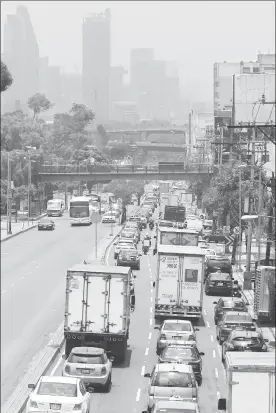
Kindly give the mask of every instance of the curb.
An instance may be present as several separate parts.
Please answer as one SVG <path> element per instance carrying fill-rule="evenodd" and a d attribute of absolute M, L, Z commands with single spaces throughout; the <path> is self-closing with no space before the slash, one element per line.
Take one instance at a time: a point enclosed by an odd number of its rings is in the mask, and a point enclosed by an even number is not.
<path fill-rule="evenodd" d="M 1 243 L 10 240 L 12 238 L 21 234 L 37 227 L 37 223 L 36 223 L 15 233 L 10 235 L 7 237 L 3 239 L 1 239 Z M 41 218 L 45 217 L 47 214 L 45 213 L 33 220 L 33 221 L 37 221 Z"/>

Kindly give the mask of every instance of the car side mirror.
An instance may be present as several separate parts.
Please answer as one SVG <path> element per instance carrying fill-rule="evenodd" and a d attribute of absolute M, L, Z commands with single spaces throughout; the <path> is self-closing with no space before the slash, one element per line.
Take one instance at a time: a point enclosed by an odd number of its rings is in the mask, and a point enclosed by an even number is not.
<path fill-rule="evenodd" d="M 109 359 L 112 363 L 115 359 L 115 357 L 114 356 L 110 356 Z"/>
<path fill-rule="evenodd" d="M 28 384 L 28 388 L 33 389 L 35 388 L 35 385 L 33 384 Z"/>
<path fill-rule="evenodd" d="M 198 353 L 201 355 L 199 356 L 204 356 L 206 354 L 203 352 Z"/>
<path fill-rule="evenodd" d="M 150 373 L 146 373 L 145 372 L 144 377 L 149 378 L 151 377 L 151 374 Z"/>
<path fill-rule="evenodd" d="M 158 237 L 156 236 L 152 237 L 156 239 Z"/>
<path fill-rule="evenodd" d="M 248 307 L 249 303 L 248 302 L 244 304 L 246 304 Z"/>
<path fill-rule="evenodd" d="M 257 318 L 252 318 L 253 323 L 254 322 L 257 322 Z"/>
<path fill-rule="evenodd" d="M 87 389 L 87 393 L 91 393 L 89 394 L 94 393 L 95 389 L 94 388 L 89 386 Z"/>
<path fill-rule="evenodd" d="M 222 398 L 218 399 L 218 410 L 226 410 L 226 400 L 225 398 Z"/>
<path fill-rule="evenodd" d="M 218 304 L 218 302 L 216 301 L 214 301 L 213 304 Z"/>
<path fill-rule="evenodd" d="M 153 282 L 152 285 L 152 287 L 155 287 L 155 282 Z"/>
<path fill-rule="evenodd" d="M 141 252 L 140 254 L 139 252 L 139 256 L 142 256 Z"/>
<path fill-rule="evenodd" d="M 117 245 L 117 242 L 114 242 L 113 245 Z"/>
<path fill-rule="evenodd" d="M 157 330 L 161 330 L 161 327 L 159 326 L 155 326 L 154 329 Z"/>
<path fill-rule="evenodd" d="M 133 275 L 133 278 L 137 278 L 137 276 L 135 275 Z"/>
<path fill-rule="evenodd" d="M 62 359 L 66 360 L 67 359 L 66 354 L 63 354 L 62 357 Z"/>
<path fill-rule="evenodd" d="M 196 328 L 193 330 L 198 331 L 199 331 L 199 328 Z"/>

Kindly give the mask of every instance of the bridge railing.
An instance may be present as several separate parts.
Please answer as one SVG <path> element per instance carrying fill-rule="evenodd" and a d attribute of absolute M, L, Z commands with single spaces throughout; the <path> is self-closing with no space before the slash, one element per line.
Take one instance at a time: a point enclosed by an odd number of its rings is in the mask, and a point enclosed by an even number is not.
<path fill-rule="evenodd" d="M 43 165 L 40 172 L 44 174 L 88 174 L 115 173 L 119 174 L 126 173 L 191 173 L 212 173 L 213 169 L 212 165 L 208 164 L 192 163 L 184 165 L 113 165 L 109 164 L 105 165 L 82 165 L 78 164 L 50 165 Z"/>

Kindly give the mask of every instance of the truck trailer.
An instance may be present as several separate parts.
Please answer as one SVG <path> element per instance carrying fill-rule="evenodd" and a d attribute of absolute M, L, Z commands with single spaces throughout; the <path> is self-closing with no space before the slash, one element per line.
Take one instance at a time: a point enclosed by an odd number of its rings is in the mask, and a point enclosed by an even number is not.
<path fill-rule="evenodd" d="M 227 413 L 275 413 L 275 353 L 271 352 L 234 352 L 228 351 L 226 354 L 226 376 L 227 396 L 218 400 L 218 410 L 223 410 Z"/>
<path fill-rule="evenodd" d="M 127 347 L 127 342 L 129 335 L 129 331 L 131 304 L 131 281 L 133 278 L 130 267 L 95 265 L 91 264 L 78 264 L 67 270 L 66 283 L 65 312 L 64 326 L 65 348 L 65 354 L 67 358 L 72 348 L 85 346 L 88 347 L 99 347 L 104 349 L 108 354 L 113 356 L 119 361 L 123 361 Z"/>
<path fill-rule="evenodd" d="M 201 248 L 193 246 L 158 245 L 158 256 L 156 282 L 154 283 L 155 289 L 155 319 L 166 317 L 189 318 L 200 319 L 202 315 L 203 287 L 204 277 L 204 267 L 205 255 Z"/>
<path fill-rule="evenodd" d="M 256 315 L 259 320 L 268 319 L 273 320 L 275 309 L 275 272 L 276 268 L 271 266 L 259 266 L 256 271 L 255 281 L 254 296 L 254 311 Z"/>

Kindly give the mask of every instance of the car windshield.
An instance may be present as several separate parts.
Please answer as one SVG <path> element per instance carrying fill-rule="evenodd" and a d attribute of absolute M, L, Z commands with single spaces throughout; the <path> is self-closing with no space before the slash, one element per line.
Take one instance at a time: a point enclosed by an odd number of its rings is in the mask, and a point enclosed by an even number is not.
<path fill-rule="evenodd" d="M 50 224 L 54 222 L 48 219 L 42 219 L 41 218 L 40 223 L 46 224 Z"/>
<path fill-rule="evenodd" d="M 70 363 L 87 364 L 103 364 L 104 362 L 103 357 L 100 355 L 81 355 L 71 354 L 68 359 L 69 364 Z"/>
<path fill-rule="evenodd" d="M 245 341 L 249 343 L 256 344 L 260 344 L 262 341 L 260 337 L 244 337 L 240 336 L 242 337 L 234 337 L 233 340 L 236 341 L 243 342 Z"/>
<path fill-rule="evenodd" d="M 230 314 L 226 314 L 225 318 L 225 322 L 229 323 L 242 322 L 248 322 L 252 323 L 252 319 L 250 315 L 246 313 L 244 314 L 234 315 Z"/>
<path fill-rule="evenodd" d="M 220 281 L 222 280 L 223 281 L 230 281 L 231 279 L 231 275 L 226 273 L 212 273 L 211 275 L 210 273 L 209 280 L 214 281 L 218 281 L 216 280 Z"/>
<path fill-rule="evenodd" d="M 191 387 L 193 386 L 191 374 L 182 372 L 173 371 L 171 372 L 157 372 L 154 377 L 153 380 L 152 385 L 154 386 L 167 387 Z"/>
<path fill-rule="evenodd" d="M 71 206 L 70 209 L 70 217 L 76 218 L 81 217 L 88 217 L 89 215 L 89 211 L 88 206 Z"/>
<path fill-rule="evenodd" d="M 179 347 L 172 348 L 174 347 L 169 347 L 165 349 L 162 356 L 163 359 L 172 359 L 179 358 L 188 359 L 192 359 L 197 358 L 197 354 L 195 348 L 193 347 L 183 348 Z"/>
<path fill-rule="evenodd" d="M 121 235 L 122 238 L 134 238 L 134 234 L 132 233 L 127 232 L 123 232 Z"/>
<path fill-rule="evenodd" d="M 181 323 L 169 322 L 165 322 L 164 325 L 163 329 L 167 331 L 180 331 L 182 332 L 191 331 L 191 327 L 189 323 Z"/>
<path fill-rule="evenodd" d="M 238 308 L 240 309 L 247 308 L 245 303 L 242 301 L 226 300 L 224 301 L 223 302 L 223 307 L 226 308 Z"/>
<path fill-rule="evenodd" d="M 56 396 L 73 397 L 77 397 L 77 385 L 75 384 L 70 383 L 50 382 L 41 382 L 38 389 L 37 394 L 39 395 Z"/>

